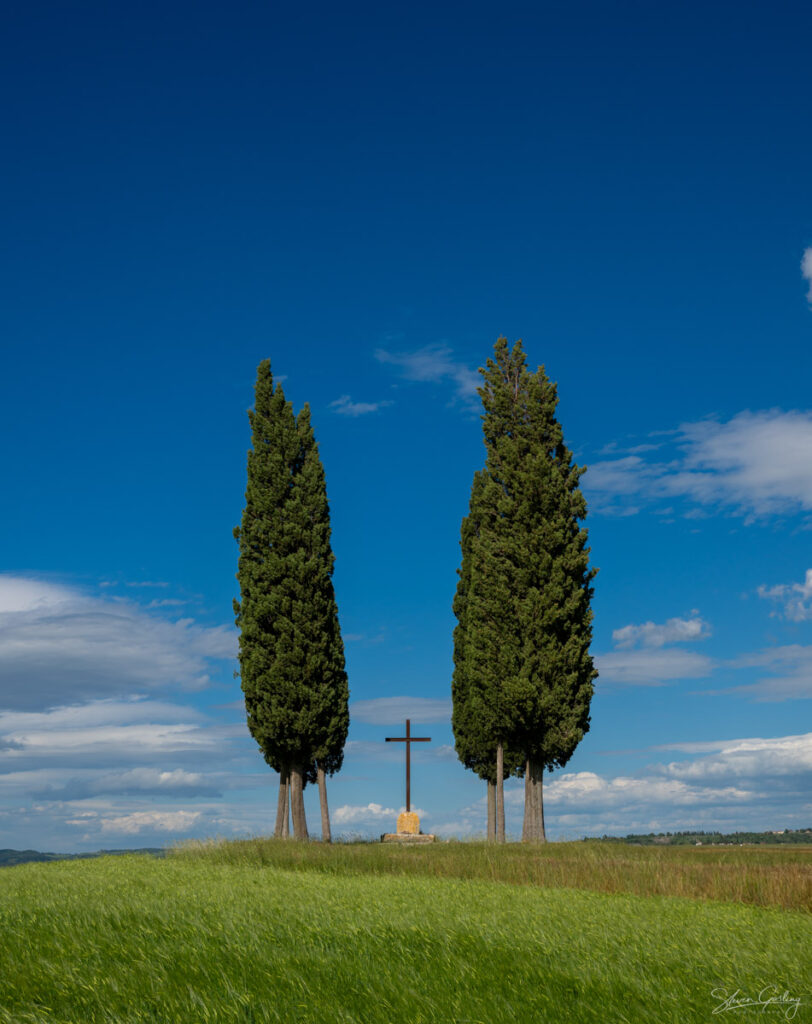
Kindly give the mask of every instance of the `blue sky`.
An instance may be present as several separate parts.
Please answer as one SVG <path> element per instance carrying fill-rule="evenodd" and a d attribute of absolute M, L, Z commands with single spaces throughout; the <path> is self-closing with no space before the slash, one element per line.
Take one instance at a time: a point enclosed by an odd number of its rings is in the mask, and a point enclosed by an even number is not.
<path fill-rule="evenodd" d="M 574 5 L 313 6 L 297 11 L 255 4 L 25 6 L 12 13 L 3 41 L 4 141 L 0 408 L 3 497 L 0 512 L 0 846 L 70 851 L 165 844 L 179 838 L 265 834 L 272 826 L 277 783 L 247 733 L 235 671 L 232 608 L 252 389 L 257 363 L 267 356 L 296 408 L 309 401 L 331 499 L 337 594 L 351 690 L 351 728 L 344 768 L 329 787 L 335 833 L 373 835 L 390 829 L 403 800 L 403 746 L 383 743 L 409 716 L 433 742 L 415 750 L 412 794 L 426 830 L 467 836 L 484 830 L 484 787 L 455 761 L 449 715 L 455 573 L 472 475 L 483 463 L 475 374 L 500 334 L 523 339 L 531 367 L 542 363 L 558 385 L 565 437 L 584 465 L 595 585 L 594 653 L 599 671 L 590 732 L 567 767 L 546 778 L 548 832 L 554 837 L 690 828 L 810 827 L 812 652 L 812 138 L 808 130 L 809 6 L 584 4 Z M 508 831 L 520 831 L 521 790 L 509 784 Z M 311 830 L 318 832 L 315 793 L 307 792 Z"/>

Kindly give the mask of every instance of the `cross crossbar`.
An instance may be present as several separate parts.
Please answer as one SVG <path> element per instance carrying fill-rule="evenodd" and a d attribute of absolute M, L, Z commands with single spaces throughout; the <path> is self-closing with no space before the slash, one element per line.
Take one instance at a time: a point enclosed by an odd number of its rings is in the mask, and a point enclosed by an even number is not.
<path fill-rule="evenodd" d="M 406 746 L 406 811 L 410 812 L 410 751 L 411 743 L 416 742 L 430 742 L 430 737 L 416 737 L 411 735 L 410 728 L 410 719 L 406 718 L 406 735 L 403 737 L 387 737 L 385 742 L 405 742 Z"/>

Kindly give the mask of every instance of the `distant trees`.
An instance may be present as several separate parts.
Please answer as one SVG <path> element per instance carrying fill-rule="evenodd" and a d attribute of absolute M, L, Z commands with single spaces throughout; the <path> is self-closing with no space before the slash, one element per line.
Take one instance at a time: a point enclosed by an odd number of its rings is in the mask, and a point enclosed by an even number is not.
<path fill-rule="evenodd" d="M 486 466 L 474 476 L 468 516 L 464 519 L 461 534 L 462 562 L 454 604 L 457 626 L 454 632 L 453 725 L 459 759 L 483 778 L 495 786 L 496 840 L 504 841 L 504 775 L 525 774 L 524 840 L 545 841 L 542 771 L 565 765 L 589 727 L 589 707 L 596 674 L 589 653 L 592 614 L 589 607 L 595 570 L 589 568 L 586 530 L 580 526 L 587 509 L 577 483 L 584 470 L 574 465 L 555 414 L 558 394 L 542 368 L 529 373 L 520 341 L 509 350 L 506 338 L 500 338 L 482 373 L 483 430 L 486 449 Z"/>
<path fill-rule="evenodd" d="M 331 840 L 325 778 L 340 769 L 349 722 L 347 676 L 332 579 L 334 558 L 330 544 L 330 526 L 324 474 L 310 420 L 309 406 L 305 405 L 296 418 L 280 384 L 274 384 L 268 359 L 258 365 L 254 409 L 249 411 L 253 445 L 248 453 L 246 495 L 241 525 L 233 532 L 239 544 L 238 574 L 241 598 L 233 603 L 240 636 L 240 673 L 249 729 L 269 765 L 281 775 L 274 835 L 287 836 L 289 806 L 295 839 L 306 839 L 308 834 L 302 793 L 308 782 L 319 782 L 323 840 Z"/>

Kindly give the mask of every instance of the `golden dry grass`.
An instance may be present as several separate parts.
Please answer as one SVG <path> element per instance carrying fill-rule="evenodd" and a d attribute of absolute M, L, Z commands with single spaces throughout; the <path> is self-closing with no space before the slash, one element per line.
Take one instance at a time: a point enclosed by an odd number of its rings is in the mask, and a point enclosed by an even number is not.
<path fill-rule="evenodd" d="M 539 847 L 520 844 L 492 845 L 480 842 L 447 842 L 418 847 L 385 845 L 370 842 L 323 844 L 257 838 L 248 840 L 183 844 L 171 852 L 177 856 L 202 856 L 220 863 L 264 864 L 290 870 L 320 871 L 329 874 L 383 874 L 490 880 L 525 885 L 584 889 L 607 893 L 630 893 L 643 896 L 674 896 L 812 911 L 812 846 L 691 847 L 641 846 L 595 841 L 551 843 Z"/>

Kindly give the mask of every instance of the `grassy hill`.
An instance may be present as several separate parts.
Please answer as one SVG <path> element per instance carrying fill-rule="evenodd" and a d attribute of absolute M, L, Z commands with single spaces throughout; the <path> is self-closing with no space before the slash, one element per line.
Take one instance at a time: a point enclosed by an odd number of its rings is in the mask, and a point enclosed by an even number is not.
<path fill-rule="evenodd" d="M 369 845 L 325 847 L 272 841 L 192 846 L 161 860 L 140 855 L 17 866 L 0 874 L 0 1024 L 182 1022 L 282 1022 L 384 1024 L 658 1022 L 706 1022 L 729 994 L 803 1000 L 796 1019 L 804 1020 L 812 997 L 808 951 L 812 946 L 812 915 L 801 910 L 535 884 L 527 875 L 543 863 L 581 872 L 591 856 L 593 881 L 631 879 L 635 865 L 651 878 L 657 862 L 662 877 L 692 854 L 703 864 L 704 850 L 635 849 L 632 868 L 600 852 L 630 848 L 561 843 L 541 850 L 456 844 L 408 849 Z M 812 850 L 757 850 L 763 861 L 728 860 L 744 879 L 754 867 L 786 875 L 782 899 L 794 883 L 797 903 L 804 903 Z M 782 1020 L 787 1006 L 770 1009 L 768 1019 Z M 743 856 L 743 851 L 713 851 L 714 857 Z M 735 1010 L 737 1021 L 762 1010 Z"/>

